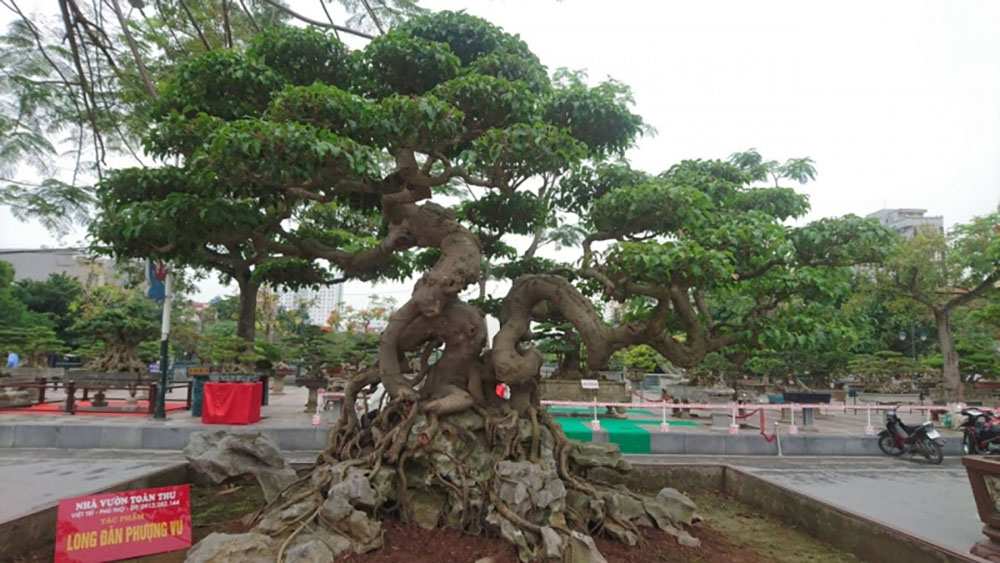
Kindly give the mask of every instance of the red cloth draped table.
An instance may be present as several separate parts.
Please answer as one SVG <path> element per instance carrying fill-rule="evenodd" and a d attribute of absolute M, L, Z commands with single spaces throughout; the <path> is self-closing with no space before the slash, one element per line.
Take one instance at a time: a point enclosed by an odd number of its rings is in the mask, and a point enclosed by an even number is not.
<path fill-rule="evenodd" d="M 262 383 L 234 383 L 208 382 L 204 386 L 202 422 L 206 424 L 252 424 L 262 419 L 260 414 L 263 392 Z"/>

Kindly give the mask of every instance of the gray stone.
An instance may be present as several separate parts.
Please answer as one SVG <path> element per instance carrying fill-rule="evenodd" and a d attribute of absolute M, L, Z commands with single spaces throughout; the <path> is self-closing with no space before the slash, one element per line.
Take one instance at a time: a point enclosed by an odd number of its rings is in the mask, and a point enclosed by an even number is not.
<path fill-rule="evenodd" d="M 605 510 L 605 503 L 598 497 L 588 495 L 576 490 L 568 490 L 565 502 L 566 509 L 577 515 L 585 521 L 600 520 L 604 518 Z"/>
<path fill-rule="evenodd" d="M 268 536 L 257 533 L 234 534 L 212 533 L 197 544 L 187 554 L 186 563 L 229 563 L 235 561 L 242 563 L 273 563 L 275 559 L 274 546 L 272 540 Z"/>
<path fill-rule="evenodd" d="M 563 541 L 559 534 L 550 526 L 543 526 L 541 529 L 541 533 L 545 558 L 556 559 L 562 557 Z"/>
<path fill-rule="evenodd" d="M 347 535 L 354 543 L 354 549 L 356 553 L 365 553 L 382 547 L 382 527 L 380 522 L 371 518 L 362 511 L 355 510 L 350 515 L 345 522 Z"/>
<path fill-rule="evenodd" d="M 410 500 L 414 521 L 420 527 L 428 530 L 437 528 L 439 522 L 443 511 L 446 499 L 445 497 L 423 489 L 410 492 Z"/>
<path fill-rule="evenodd" d="M 264 467 L 260 467 L 253 470 L 253 473 L 262 489 L 265 500 L 269 502 L 275 498 L 283 491 L 297 481 L 298 477 L 294 469 L 288 467 L 281 469 L 275 469 Z"/>
<path fill-rule="evenodd" d="M 285 469 L 288 465 L 273 441 L 259 433 L 232 433 L 223 430 L 191 433 L 189 444 L 184 448 L 184 454 L 194 471 L 207 477 L 214 483 L 220 483 L 231 477 L 252 473 L 256 468 Z"/>
<path fill-rule="evenodd" d="M 319 539 L 329 548 L 335 557 L 338 557 L 342 554 L 353 551 L 353 544 L 350 539 L 341 534 L 324 529 L 315 536 Z M 306 537 L 310 537 L 307 533 Z"/>
<path fill-rule="evenodd" d="M 608 563 L 597 548 L 591 536 L 575 531 L 571 531 L 566 544 L 563 561 L 567 563 Z"/>
<path fill-rule="evenodd" d="M 257 526 L 257 529 L 266 534 L 273 534 L 282 530 L 292 523 L 304 517 L 315 509 L 315 503 L 308 500 L 291 505 L 279 512 L 269 511 Z"/>
<path fill-rule="evenodd" d="M 688 532 L 681 530 L 677 537 L 679 544 L 688 547 L 700 547 L 701 545 L 700 540 L 692 536 Z"/>
<path fill-rule="evenodd" d="M 497 474 L 501 481 L 499 492 L 500 498 L 513 510 L 522 516 L 536 508 L 556 511 L 561 510 L 566 494 L 566 489 L 553 466 L 526 462 L 501 461 L 497 466 Z"/>
<path fill-rule="evenodd" d="M 638 537 L 634 532 L 617 521 L 611 520 L 606 520 L 604 523 L 604 530 L 614 539 L 629 546 L 635 546 L 638 542 Z"/>
<path fill-rule="evenodd" d="M 491 512 L 486 518 L 487 522 L 498 527 L 500 531 L 500 536 L 517 547 L 519 558 L 522 561 L 532 561 L 538 558 L 528 539 L 520 528 L 515 526 L 508 520 L 495 512 Z"/>
<path fill-rule="evenodd" d="M 645 510 L 642 502 L 635 498 L 625 493 L 612 492 L 607 495 L 606 504 L 608 513 L 618 519 L 630 522 L 634 522 L 645 515 Z"/>
<path fill-rule="evenodd" d="M 194 432 L 184 450 L 184 454 L 197 477 L 212 483 L 219 484 L 232 477 L 249 474 L 255 476 L 262 489 L 266 500 L 270 501 L 297 480 L 297 475 L 282 456 L 273 440 L 259 433 L 235 433 L 219 430 L 207 432 Z"/>
<path fill-rule="evenodd" d="M 379 506 L 381 503 L 374 489 L 368 479 L 360 469 L 352 468 L 343 480 L 331 486 L 329 493 L 330 496 L 345 496 L 351 505 L 358 508 L 373 509 Z"/>
<path fill-rule="evenodd" d="M 349 516 L 354 509 L 349 503 L 347 498 L 341 495 L 330 495 L 324 502 L 321 512 L 322 518 L 327 521 L 334 522 L 339 521 Z"/>
<path fill-rule="evenodd" d="M 383 503 L 396 500 L 396 472 L 391 468 L 383 466 L 373 474 L 369 476 L 369 482 L 375 491 L 378 498 L 383 499 Z"/>
<path fill-rule="evenodd" d="M 305 542 L 297 543 L 285 551 L 285 561 L 288 563 L 328 563 L 334 559 L 335 555 L 327 545 L 318 539 L 311 539 Z"/>
<path fill-rule="evenodd" d="M 654 500 L 657 504 L 664 506 L 668 513 L 671 521 L 676 524 L 691 524 L 697 508 L 693 501 L 685 495 L 672 488 L 663 488 L 659 492 Z"/>
<path fill-rule="evenodd" d="M 609 467 L 623 471 L 628 471 L 631 465 L 622 457 L 618 444 L 598 444 L 587 442 L 576 442 L 570 451 L 569 458 L 574 464 L 583 469 L 594 467 Z"/>

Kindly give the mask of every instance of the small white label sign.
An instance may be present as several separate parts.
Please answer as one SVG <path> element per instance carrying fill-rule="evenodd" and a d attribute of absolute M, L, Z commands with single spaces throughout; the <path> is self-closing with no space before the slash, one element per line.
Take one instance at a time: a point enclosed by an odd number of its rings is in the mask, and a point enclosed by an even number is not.
<path fill-rule="evenodd" d="M 582 389 L 595 390 L 599 389 L 599 384 L 598 380 L 592 379 L 581 379 L 581 385 Z"/>

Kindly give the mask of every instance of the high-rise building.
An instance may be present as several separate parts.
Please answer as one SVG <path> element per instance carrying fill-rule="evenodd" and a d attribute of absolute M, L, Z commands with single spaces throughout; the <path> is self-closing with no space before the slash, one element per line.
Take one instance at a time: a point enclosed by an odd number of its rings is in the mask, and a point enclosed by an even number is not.
<path fill-rule="evenodd" d="M 930 230 L 937 233 L 944 233 L 943 216 L 926 216 L 927 209 L 903 209 L 883 209 L 870 214 L 866 217 L 878 219 L 881 225 L 894 230 L 905 238 L 913 238 L 919 231 Z"/>
<path fill-rule="evenodd" d="M 327 319 L 332 311 L 341 309 L 343 300 L 343 284 L 336 284 L 322 287 L 317 289 L 305 288 L 297 290 L 281 290 L 278 297 L 279 307 L 287 310 L 296 309 L 303 306 L 307 309 L 311 324 L 322 326 L 326 324 Z"/>
<path fill-rule="evenodd" d="M 76 279 L 86 286 L 109 284 L 122 286 L 125 281 L 125 274 L 118 270 L 111 259 L 89 255 L 81 248 L 42 248 L 40 249 L 0 249 L 0 260 L 10 263 L 14 268 L 15 280 L 23 280 L 46 281 L 51 274 L 65 274 Z"/>

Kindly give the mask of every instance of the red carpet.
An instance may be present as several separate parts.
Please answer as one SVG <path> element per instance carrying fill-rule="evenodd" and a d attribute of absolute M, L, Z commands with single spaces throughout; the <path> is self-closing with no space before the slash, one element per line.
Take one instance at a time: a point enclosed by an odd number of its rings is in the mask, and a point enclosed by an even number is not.
<path fill-rule="evenodd" d="M 77 401 L 77 415 L 122 416 L 147 416 L 149 403 L 145 400 L 138 400 L 137 405 L 137 410 L 131 411 L 107 412 L 82 410 L 90 405 L 90 401 Z M 47 414 L 64 414 L 65 401 L 51 403 L 37 404 L 30 407 L 8 408 L 0 409 L 2 413 Z M 166 401 L 166 412 L 185 410 L 186 401 Z M 126 400 L 108 399 L 108 408 L 124 407 L 128 404 Z"/>

